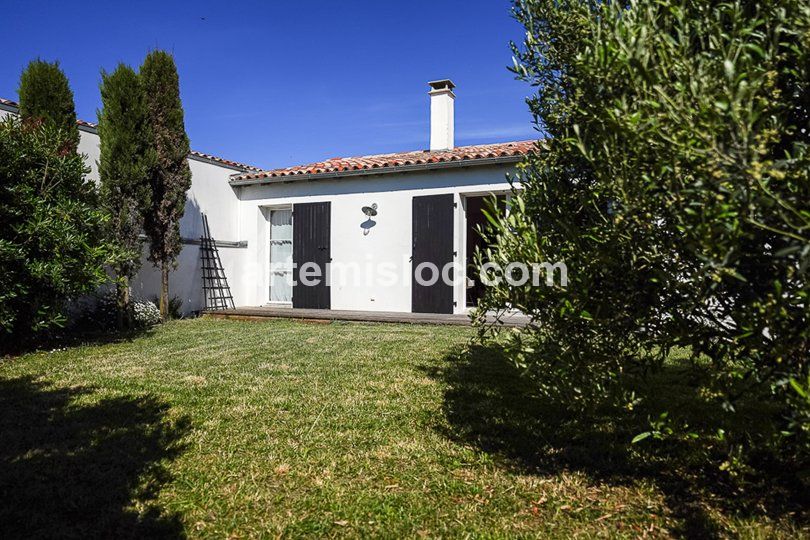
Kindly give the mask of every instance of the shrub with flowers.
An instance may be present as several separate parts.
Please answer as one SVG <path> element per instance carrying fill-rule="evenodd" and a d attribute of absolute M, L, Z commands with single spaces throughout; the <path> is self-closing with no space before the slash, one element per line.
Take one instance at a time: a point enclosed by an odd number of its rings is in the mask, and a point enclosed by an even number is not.
<path fill-rule="evenodd" d="M 140 327 L 148 327 L 156 325 L 161 322 L 161 318 L 159 308 L 152 302 L 148 300 L 135 300 L 132 304 L 133 316 L 133 320 L 136 325 Z"/>
<path fill-rule="evenodd" d="M 116 327 L 117 314 L 116 291 L 112 289 L 99 295 L 94 306 L 86 311 L 83 318 L 85 325 L 106 330 L 110 330 Z M 147 328 L 156 325 L 161 322 L 159 309 L 154 302 L 133 297 L 131 304 L 131 315 L 135 328 Z"/>

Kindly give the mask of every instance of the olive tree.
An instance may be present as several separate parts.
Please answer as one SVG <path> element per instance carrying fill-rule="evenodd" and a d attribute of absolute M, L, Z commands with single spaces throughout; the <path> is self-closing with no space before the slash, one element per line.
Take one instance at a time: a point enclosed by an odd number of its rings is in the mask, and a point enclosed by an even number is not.
<path fill-rule="evenodd" d="M 706 2 L 701 0 L 608 1 L 570 0 L 518 0 L 513 13 L 526 28 L 526 41 L 514 47 L 514 72 L 536 89 L 528 104 L 539 128 L 548 135 L 520 168 L 510 214 L 493 217 L 489 236 L 493 246 L 484 259 L 502 263 L 564 261 L 568 269 L 568 286 L 512 287 L 504 283 L 487 289 L 480 316 L 482 338 L 496 333 L 519 364 L 536 374 L 541 389 L 578 405 L 608 396 L 631 395 L 636 374 L 660 367 L 673 347 L 684 347 L 711 365 L 721 406 L 732 412 L 736 396 L 753 393 L 791 405 L 794 421 L 785 430 L 806 433 L 810 324 L 810 155 L 810 6 L 800 0 Z M 533 323 L 522 332 L 501 332 L 485 323 L 483 312 L 517 307 L 529 314 Z"/>

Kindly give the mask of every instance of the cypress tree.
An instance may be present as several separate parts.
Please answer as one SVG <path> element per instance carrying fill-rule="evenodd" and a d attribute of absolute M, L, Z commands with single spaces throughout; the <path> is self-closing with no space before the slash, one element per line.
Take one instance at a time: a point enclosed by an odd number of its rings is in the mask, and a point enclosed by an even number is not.
<path fill-rule="evenodd" d="M 144 213 L 149 208 L 151 197 L 149 174 L 154 161 L 154 149 L 151 143 L 151 134 L 144 93 L 138 76 L 132 68 L 122 63 L 110 74 L 102 70 L 102 80 L 100 87 L 103 108 L 97 112 L 99 121 L 100 153 L 99 168 L 101 204 L 108 217 L 106 232 L 108 240 L 115 248 L 111 266 L 115 274 L 119 330 L 131 325 L 129 282 L 140 267 L 141 247 L 139 236 L 144 226 Z"/>
<path fill-rule="evenodd" d="M 179 92 L 179 78 L 173 57 L 165 51 L 153 51 L 147 55 L 140 71 L 153 138 L 156 160 L 149 174 L 152 193 L 151 205 L 145 216 L 145 230 L 150 239 L 149 259 L 161 272 L 160 310 L 162 318 L 166 319 L 168 315 L 169 293 L 169 269 L 176 265 L 176 258 L 181 250 L 179 222 L 184 212 L 187 191 L 191 184 L 191 174 L 187 158 L 189 151 L 189 140 L 184 128 L 184 115 Z"/>
<path fill-rule="evenodd" d="M 79 142 L 79 133 L 75 109 L 74 98 L 67 78 L 61 69 L 58 62 L 51 63 L 38 59 L 30 62 L 21 75 L 18 91 L 20 103 L 20 115 L 25 122 L 44 122 L 54 126 L 62 132 L 68 149 L 75 152 Z"/>

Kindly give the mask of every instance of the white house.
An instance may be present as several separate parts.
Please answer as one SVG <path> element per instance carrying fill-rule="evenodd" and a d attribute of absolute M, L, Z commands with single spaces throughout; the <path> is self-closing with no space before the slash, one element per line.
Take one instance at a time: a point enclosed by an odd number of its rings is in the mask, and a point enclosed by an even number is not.
<path fill-rule="evenodd" d="M 334 159 L 282 169 L 264 170 L 197 152 L 189 154 L 193 182 L 181 226 L 184 248 L 170 280 L 170 293 L 183 299 L 185 312 L 203 308 L 202 274 L 199 247 L 202 212 L 207 215 L 236 306 L 278 305 L 299 308 L 402 312 L 463 313 L 474 303 L 480 288 L 466 270 L 478 237 L 473 230 L 483 221 L 482 202 L 489 195 L 507 196 L 511 187 L 506 177 L 534 146 L 533 140 L 463 147 L 454 147 L 454 84 L 448 80 L 430 82 L 430 150 Z M 82 121 L 80 151 L 86 154 L 93 176 L 97 180 L 98 138 L 94 125 Z M 133 286 L 136 296 L 153 297 L 159 289 L 159 275 L 146 261 Z M 440 269 L 454 267 L 452 284 L 440 279 L 431 284 L 431 270 L 421 263 L 431 263 Z M 15 103 L 0 100 L 0 112 L 17 112 Z"/>

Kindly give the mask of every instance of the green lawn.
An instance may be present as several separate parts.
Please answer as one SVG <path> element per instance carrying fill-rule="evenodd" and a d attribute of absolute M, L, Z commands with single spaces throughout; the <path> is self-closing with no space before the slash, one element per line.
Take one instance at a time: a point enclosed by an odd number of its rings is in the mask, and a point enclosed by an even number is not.
<path fill-rule="evenodd" d="M 669 470 L 666 464 L 639 465 L 641 457 L 624 444 L 635 430 L 606 423 L 582 426 L 532 396 L 530 386 L 490 351 L 466 348 L 473 331 L 467 328 L 406 325 L 310 324 L 289 321 L 241 322 L 200 319 L 172 322 L 131 341 L 90 345 L 8 359 L 0 364 L 0 536 L 110 536 L 217 537 L 340 536 L 514 537 L 723 535 L 794 537 L 803 534 L 791 510 L 759 498 L 756 504 L 742 504 L 736 494 L 719 495 L 706 478 Z"/>

